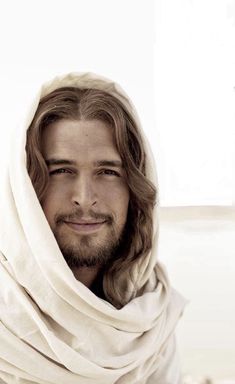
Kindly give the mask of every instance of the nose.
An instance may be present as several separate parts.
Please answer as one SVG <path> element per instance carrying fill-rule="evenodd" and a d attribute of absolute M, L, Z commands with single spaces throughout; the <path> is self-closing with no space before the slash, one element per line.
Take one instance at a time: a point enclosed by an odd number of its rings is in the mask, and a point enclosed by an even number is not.
<path fill-rule="evenodd" d="M 74 184 L 74 186 L 72 196 L 72 201 L 73 205 L 79 205 L 82 209 L 87 209 L 96 204 L 97 200 L 97 194 L 96 189 L 94 184 L 94 180 L 92 180 L 92 178 L 87 175 L 80 175 Z"/>

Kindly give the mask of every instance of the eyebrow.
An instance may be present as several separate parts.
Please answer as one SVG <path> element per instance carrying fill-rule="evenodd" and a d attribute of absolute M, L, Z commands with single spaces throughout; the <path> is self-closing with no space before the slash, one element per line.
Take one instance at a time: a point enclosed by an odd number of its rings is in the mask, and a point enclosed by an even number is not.
<path fill-rule="evenodd" d="M 72 165 L 76 166 L 77 165 L 76 161 L 67 159 L 60 159 L 53 158 L 49 159 L 46 159 L 45 161 L 47 165 L 47 166 L 54 165 Z M 98 167 L 100 166 L 104 166 L 117 167 L 122 168 L 123 166 L 121 161 L 119 160 L 109 160 L 103 159 L 105 160 L 100 160 L 93 162 L 93 165 Z"/>

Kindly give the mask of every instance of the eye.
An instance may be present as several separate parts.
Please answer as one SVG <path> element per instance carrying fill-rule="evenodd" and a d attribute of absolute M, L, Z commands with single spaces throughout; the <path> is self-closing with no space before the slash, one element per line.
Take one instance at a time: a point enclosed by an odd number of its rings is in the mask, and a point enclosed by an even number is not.
<path fill-rule="evenodd" d="M 120 177 L 120 174 L 117 172 L 113 170 L 107 169 L 103 169 L 105 170 L 102 170 L 98 173 L 101 174 L 102 174 L 110 176 L 115 176 Z"/>
<path fill-rule="evenodd" d="M 63 168 L 59 168 L 61 169 L 52 170 L 54 171 L 49 172 L 49 175 L 59 174 L 66 173 L 71 173 L 71 171 L 67 169 Z"/>

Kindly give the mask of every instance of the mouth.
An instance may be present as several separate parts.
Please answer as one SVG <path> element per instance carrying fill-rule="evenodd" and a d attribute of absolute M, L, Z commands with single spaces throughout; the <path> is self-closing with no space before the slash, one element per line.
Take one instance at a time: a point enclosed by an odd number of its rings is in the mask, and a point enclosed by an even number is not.
<path fill-rule="evenodd" d="M 89 233 L 94 232 L 100 229 L 105 223 L 105 221 L 85 221 L 73 222 L 69 222 L 65 221 L 65 224 L 70 228 L 79 233 Z"/>

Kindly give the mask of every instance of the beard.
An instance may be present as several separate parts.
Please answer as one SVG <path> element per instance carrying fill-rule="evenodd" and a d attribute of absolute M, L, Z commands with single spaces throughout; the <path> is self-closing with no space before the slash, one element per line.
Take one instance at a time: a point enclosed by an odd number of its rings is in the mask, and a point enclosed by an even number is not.
<path fill-rule="evenodd" d="M 115 225 L 113 217 L 109 215 L 95 214 L 93 212 L 89 212 L 89 217 L 96 219 L 101 219 L 105 220 L 104 226 L 107 228 L 101 228 L 101 233 L 93 233 L 84 235 L 78 234 L 69 230 L 64 222 L 65 221 L 80 219 L 82 216 L 80 213 L 75 215 L 60 215 L 56 216 L 55 221 L 56 224 L 53 232 L 59 247 L 67 264 L 70 268 L 91 267 L 103 267 L 113 260 L 119 257 L 122 249 L 124 239 L 125 227 L 120 228 Z"/>

